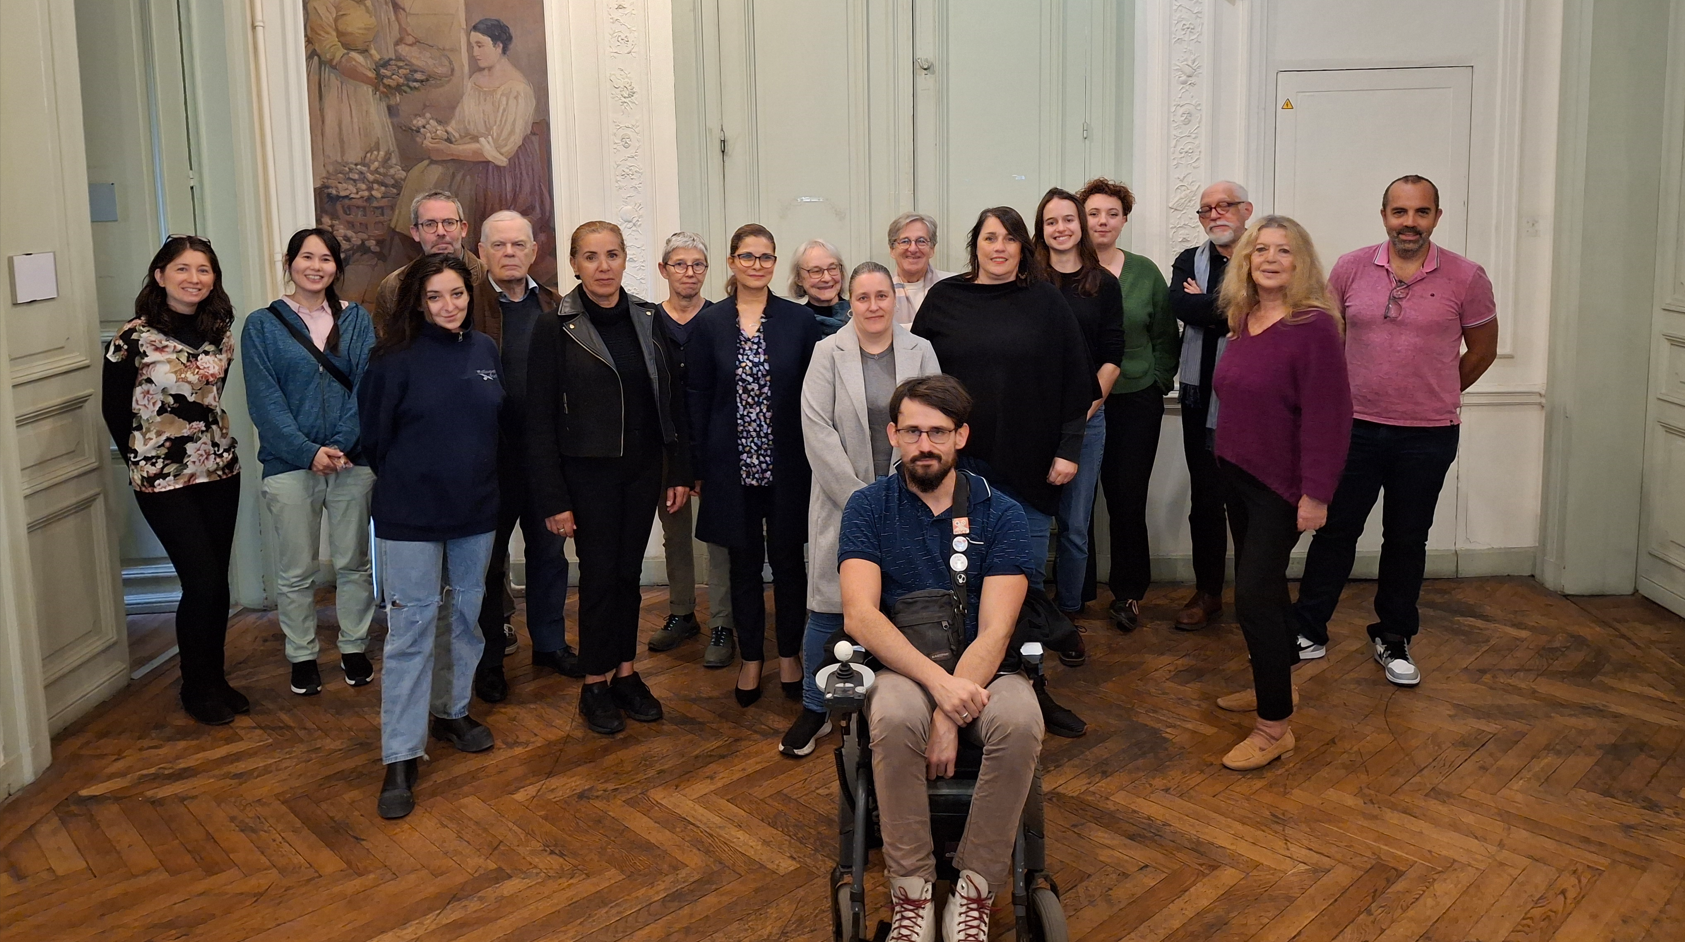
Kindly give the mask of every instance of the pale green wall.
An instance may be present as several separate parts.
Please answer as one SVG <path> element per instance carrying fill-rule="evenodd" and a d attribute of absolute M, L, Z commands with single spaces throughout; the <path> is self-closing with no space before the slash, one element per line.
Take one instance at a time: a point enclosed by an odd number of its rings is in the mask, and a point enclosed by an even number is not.
<path fill-rule="evenodd" d="M 1664 101 L 1670 0 L 1569 0 L 1565 5 L 1561 126 L 1558 148 L 1558 212 L 1555 253 L 1539 574 L 1542 581 L 1559 591 L 1578 594 L 1624 594 L 1635 590 L 1644 435 L 1663 146 L 1659 115 Z"/>

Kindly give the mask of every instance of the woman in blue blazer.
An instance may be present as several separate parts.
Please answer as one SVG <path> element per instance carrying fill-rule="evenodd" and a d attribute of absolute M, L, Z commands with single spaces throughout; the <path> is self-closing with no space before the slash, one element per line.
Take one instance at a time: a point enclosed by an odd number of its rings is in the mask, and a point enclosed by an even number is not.
<path fill-rule="evenodd" d="M 772 233 L 758 224 L 740 226 L 730 240 L 728 298 L 697 315 L 695 335 L 686 350 L 694 468 L 708 499 L 701 502 L 696 531 L 698 539 L 731 548 L 731 600 L 742 661 L 734 693 L 739 703 L 747 708 L 760 697 L 766 616 L 761 575 L 764 560 L 770 555 L 781 682 L 787 698 L 800 699 L 802 671 L 800 657 L 806 610 L 804 550 L 811 471 L 805 456 L 801 419 L 801 388 L 821 327 L 808 309 L 772 294 L 768 287 L 774 274 L 776 246 Z"/>

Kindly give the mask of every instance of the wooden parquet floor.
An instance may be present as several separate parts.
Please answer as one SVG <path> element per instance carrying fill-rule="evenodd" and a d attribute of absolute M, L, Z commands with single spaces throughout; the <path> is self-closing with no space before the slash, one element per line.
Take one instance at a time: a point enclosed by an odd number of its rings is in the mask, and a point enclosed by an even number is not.
<path fill-rule="evenodd" d="M 1211 702 L 1246 682 L 1246 654 L 1233 621 L 1190 635 L 1167 627 L 1186 588 L 1156 588 L 1143 608 L 1147 627 L 1127 637 L 1092 619 L 1086 667 L 1052 667 L 1054 691 L 1092 723 L 1085 739 L 1048 739 L 1044 755 L 1049 851 L 1075 938 L 1094 940 L 1438 940 L 1685 940 L 1685 622 L 1640 599 L 1565 600 L 1522 578 L 1430 583 L 1425 592 L 1421 688 L 1391 688 L 1363 645 L 1370 585 L 1350 589 L 1327 658 L 1299 668 L 1298 752 L 1259 773 L 1228 773 L 1217 762 L 1249 725 Z M 221 729 L 197 727 L 176 708 L 174 664 L 149 675 L 59 737 L 51 770 L 0 810 L 0 934 L 8 940 L 403 940 L 738 940 L 827 938 L 836 792 L 829 739 L 807 760 L 783 759 L 774 745 L 797 708 L 776 694 L 743 711 L 729 694 L 735 672 L 700 669 L 701 641 L 644 662 L 645 675 L 666 706 L 667 719 L 608 740 L 585 731 L 576 713 L 577 682 L 532 671 L 526 639 L 511 661 L 512 698 L 474 711 L 496 731 L 497 748 L 475 756 L 436 747 L 424 767 L 417 812 L 399 823 L 377 818 L 379 685 L 352 690 L 324 662 L 328 688 L 314 699 L 290 695 L 274 615 L 242 614 L 231 631 L 231 678 L 253 698 L 252 713 Z M 645 635 L 666 615 L 662 592 L 646 594 Z M 996 938 L 1012 938 L 1010 906 L 996 915 Z M 881 871 L 874 856 L 872 894 L 882 911 Z M 332 610 L 325 610 L 322 640 L 332 651 Z"/>

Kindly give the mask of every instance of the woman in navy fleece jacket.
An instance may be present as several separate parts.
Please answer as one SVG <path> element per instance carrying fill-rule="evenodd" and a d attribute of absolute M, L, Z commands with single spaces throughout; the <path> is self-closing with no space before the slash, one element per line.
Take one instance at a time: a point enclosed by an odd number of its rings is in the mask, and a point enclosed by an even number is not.
<path fill-rule="evenodd" d="M 413 807 L 417 765 L 427 741 L 433 635 L 442 579 L 452 591 L 451 636 L 452 677 L 447 715 L 432 717 L 431 735 L 472 753 L 492 747 L 491 731 L 467 715 L 473 675 L 484 645 L 477 623 L 498 510 L 497 457 L 502 390 L 499 351 L 491 338 L 472 330 L 470 313 L 475 285 L 466 264 L 453 256 L 428 255 L 409 266 L 399 290 L 392 329 L 377 347 L 358 395 L 363 450 L 376 475 L 372 507 L 379 567 L 388 601 L 388 627 L 382 679 L 382 746 L 386 775 L 377 809 L 384 818 L 404 817 Z"/>

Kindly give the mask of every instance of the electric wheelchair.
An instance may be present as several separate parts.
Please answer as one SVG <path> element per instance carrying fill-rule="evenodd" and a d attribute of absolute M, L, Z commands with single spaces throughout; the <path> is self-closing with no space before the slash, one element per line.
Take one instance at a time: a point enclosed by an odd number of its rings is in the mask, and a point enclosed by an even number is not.
<path fill-rule="evenodd" d="M 864 709 L 867 693 L 875 678 L 872 668 L 865 665 L 865 649 L 840 640 L 833 646 L 836 662 L 822 669 L 816 678 L 842 740 L 834 752 L 839 785 L 839 855 L 830 880 L 834 938 L 839 942 L 860 942 L 866 938 L 865 879 L 868 849 L 883 844 L 878 830 L 870 742 Z M 1056 881 L 1046 868 L 1041 776 L 1037 769 L 1018 828 L 1011 865 L 1012 902 L 1019 939 L 1029 942 L 1066 942 L 1068 931 Z M 951 860 L 963 835 L 982 758 L 982 748 L 961 736 L 954 777 L 927 783 L 938 878 L 951 884 L 959 878 Z M 1042 646 L 1031 642 L 1020 651 L 1024 671 L 1034 680 L 1041 672 Z M 887 938 L 889 925 L 880 921 L 874 938 Z"/>

